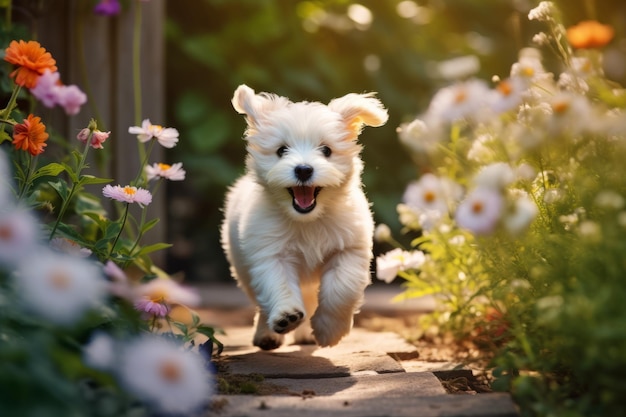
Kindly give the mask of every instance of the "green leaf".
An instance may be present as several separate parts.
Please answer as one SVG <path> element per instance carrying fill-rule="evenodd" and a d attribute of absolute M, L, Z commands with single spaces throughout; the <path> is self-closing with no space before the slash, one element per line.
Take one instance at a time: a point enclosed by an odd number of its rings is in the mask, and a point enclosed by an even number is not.
<path fill-rule="evenodd" d="M 113 179 L 101 178 L 90 175 L 84 175 L 80 177 L 79 183 L 82 185 L 93 184 L 97 184 L 108 183 L 113 181 Z"/>
<path fill-rule="evenodd" d="M 11 137 L 7 132 L 3 130 L 4 131 L 0 131 L 0 144 L 8 140 L 11 141 Z"/>
<path fill-rule="evenodd" d="M 148 231 L 154 227 L 160 220 L 159 218 L 155 218 L 155 219 L 149 221 L 143 225 L 140 231 L 142 234 Z"/>
<path fill-rule="evenodd" d="M 60 179 L 59 180 L 53 181 L 49 181 L 48 183 L 59 195 L 64 202 L 68 197 L 69 195 L 69 189 L 66 182 Z"/>
<path fill-rule="evenodd" d="M 156 251 L 168 248 L 172 246 L 172 244 L 164 243 L 158 243 L 150 245 L 141 248 L 141 250 L 136 254 L 139 256 L 145 255 Z"/>
<path fill-rule="evenodd" d="M 78 181 L 78 176 L 74 171 L 72 167 L 65 163 L 62 163 L 62 164 L 65 169 L 65 170 L 73 183 L 79 182 Z"/>
<path fill-rule="evenodd" d="M 55 163 L 51 163 L 44 166 L 35 171 L 31 178 L 31 182 L 38 178 L 45 176 L 57 176 L 62 172 L 66 170 L 66 168 L 63 164 Z"/>

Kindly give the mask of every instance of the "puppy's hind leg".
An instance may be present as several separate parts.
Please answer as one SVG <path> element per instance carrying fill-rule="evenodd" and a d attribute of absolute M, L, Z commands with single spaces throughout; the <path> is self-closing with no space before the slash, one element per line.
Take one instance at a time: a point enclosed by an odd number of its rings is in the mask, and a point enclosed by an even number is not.
<path fill-rule="evenodd" d="M 265 350 L 272 350 L 281 346 L 284 340 L 284 336 L 273 331 L 268 325 L 268 317 L 261 309 L 257 308 L 257 312 L 255 318 L 255 324 L 256 330 L 253 339 L 253 345 Z"/>

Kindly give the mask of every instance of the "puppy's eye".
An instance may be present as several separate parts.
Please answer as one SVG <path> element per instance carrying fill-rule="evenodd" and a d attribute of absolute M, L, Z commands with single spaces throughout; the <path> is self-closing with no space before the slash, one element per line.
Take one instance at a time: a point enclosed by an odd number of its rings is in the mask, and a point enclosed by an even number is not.
<path fill-rule="evenodd" d="M 327 146 L 322 146 L 320 149 L 322 153 L 325 157 L 330 157 L 332 153 L 332 150 Z"/>
<path fill-rule="evenodd" d="M 287 152 L 288 148 L 285 146 L 280 146 L 276 152 L 276 154 L 280 157 L 281 157 Z"/>

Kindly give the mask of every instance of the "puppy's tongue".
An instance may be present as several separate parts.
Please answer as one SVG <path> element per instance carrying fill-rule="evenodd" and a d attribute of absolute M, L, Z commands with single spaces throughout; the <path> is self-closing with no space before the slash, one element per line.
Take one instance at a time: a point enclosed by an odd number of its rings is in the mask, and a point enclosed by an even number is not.
<path fill-rule="evenodd" d="M 300 208 L 305 209 L 311 206 L 315 201 L 315 187 L 300 186 L 296 186 L 292 188 L 294 201 Z"/>

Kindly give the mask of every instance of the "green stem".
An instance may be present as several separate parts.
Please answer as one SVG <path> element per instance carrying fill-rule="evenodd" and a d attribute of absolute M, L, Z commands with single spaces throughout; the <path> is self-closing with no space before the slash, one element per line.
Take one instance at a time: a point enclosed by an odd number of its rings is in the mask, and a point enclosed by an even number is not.
<path fill-rule="evenodd" d="M 73 183 L 69 193 L 67 197 L 63 202 L 58 216 L 52 229 L 48 240 L 52 240 L 60 223 L 61 222 L 70 203 L 76 192 L 79 188 L 81 183 L 80 179 L 80 175 L 85 166 L 85 163 L 87 156 L 89 148 L 90 148 L 93 135 L 93 131 L 90 131 L 90 133 L 85 145 L 85 146 L 77 167 L 76 174 L 75 174 L 78 181 Z"/>
<path fill-rule="evenodd" d="M 8 3 L 6 7 L 5 20 L 6 32 L 10 33 L 12 26 L 12 1 L 8 1 Z"/>
<path fill-rule="evenodd" d="M 108 257 L 110 259 L 113 253 L 119 239 L 124 229 L 124 228 L 128 215 L 130 203 L 126 203 L 126 205 L 122 221 L 121 222 L 121 226 L 119 231 L 113 243 L 109 254 Z"/>
<path fill-rule="evenodd" d="M 136 0 L 135 5 L 135 9 L 133 33 L 133 86 L 135 123 L 138 127 L 142 121 L 142 100 L 141 77 L 141 35 L 142 17 L 141 2 Z M 144 144 L 138 141 L 139 160 L 143 160 L 145 157 L 145 149 Z"/>
<path fill-rule="evenodd" d="M 29 186 L 30 178 L 32 174 L 32 166 L 37 164 L 33 164 L 33 159 L 35 158 L 31 155 L 28 156 L 26 171 L 24 181 L 20 186 L 19 195 L 18 193 L 17 200 L 19 201 L 21 200 L 26 191 L 30 188 Z"/>
<path fill-rule="evenodd" d="M 10 116 L 16 105 L 16 101 L 21 88 L 22 87 L 16 84 L 12 92 L 12 94 L 7 105 L 0 113 L 0 119 L 11 125 L 11 123 L 9 120 Z M 0 127 L 0 133 L 4 132 L 5 126 L 4 122 Z"/>
<path fill-rule="evenodd" d="M 138 187 L 144 185 L 143 182 L 144 170 L 147 164 L 156 140 L 151 138 L 147 153 L 143 147 L 140 147 L 140 149 L 144 150 L 144 154 L 141 160 L 142 162 L 140 166 L 139 171 L 135 179 L 132 184 Z"/>
<path fill-rule="evenodd" d="M 140 223 L 138 229 L 138 235 L 132 247 L 129 252 L 129 253 L 132 258 L 133 254 L 134 249 L 135 250 L 143 236 L 144 233 L 143 228 L 145 223 L 147 212 L 147 206 L 145 206 L 142 211 Z"/>

